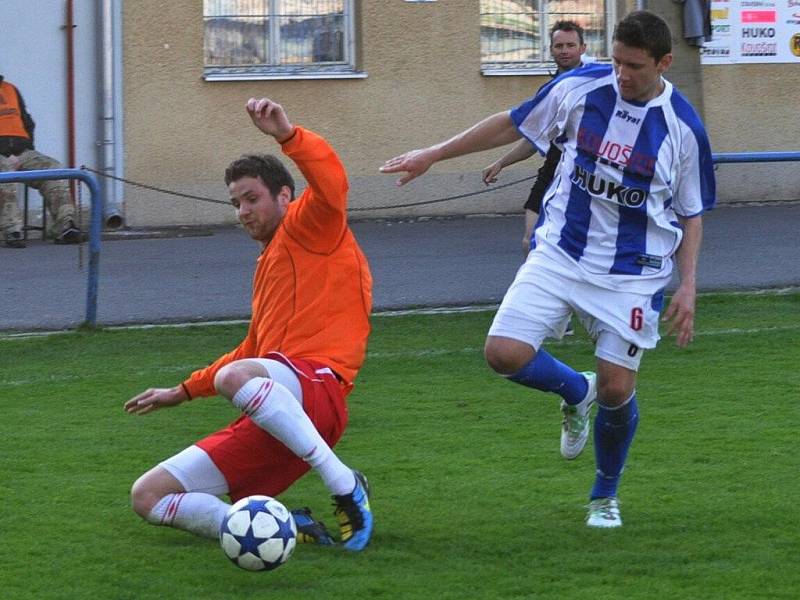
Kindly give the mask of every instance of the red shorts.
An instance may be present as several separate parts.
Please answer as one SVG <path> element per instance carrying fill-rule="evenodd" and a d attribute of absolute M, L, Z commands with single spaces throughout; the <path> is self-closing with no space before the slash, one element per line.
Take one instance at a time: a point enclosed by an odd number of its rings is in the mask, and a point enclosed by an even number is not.
<path fill-rule="evenodd" d="M 234 502 L 245 496 L 260 494 L 276 497 L 308 471 L 311 467 L 281 442 L 256 425 L 249 417 L 242 415 L 229 426 L 198 441 L 196 445 L 205 451 L 223 474 L 229 487 L 229 496 Z M 348 417 L 343 385 L 326 365 L 312 360 L 290 359 L 278 353 L 269 353 L 264 358 L 280 361 L 293 369 L 297 375 L 301 385 L 303 397 L 303 408 L 324 440 L 333 448 L 344 432 Z"/>

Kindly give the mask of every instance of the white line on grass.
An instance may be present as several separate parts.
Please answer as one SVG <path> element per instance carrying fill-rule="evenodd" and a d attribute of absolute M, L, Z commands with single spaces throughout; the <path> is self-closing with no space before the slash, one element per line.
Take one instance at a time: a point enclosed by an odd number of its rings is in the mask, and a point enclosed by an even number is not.
<path fill-rule="evenodd" d="M 171 328 L 179 329 L 197 327 L 239 325 L 248 324 L 250 320 L 213 320 L 211 321 L 196 321 L 177 323 L 143 324 L 117 325 L 103 326 L 102 329 L 106 331 L 145 330 Z M 372 317 L 388 317 L 414 315 L 454 314 L 478 312 L 488 312 L 497 308 L 498 304 L 479 305 L 456 307 L 440 307 L 382 311 L 373 313 Z M 0 341 L 45 337 L 55 335 L 73 334 L 76 330 L 51 330 L 47 331 L 37 331 L 0 334 Z"/>
<path fill-rule="evenodd" d="M 372 317 L 388 317 L 422 315 L 454 314 L 495 311 L 500 304 L 479 304 L 477 305 L 436 307 L 396 310 L 386 310 L 373 313 Z M 248 324 L 250 320 L 215 320 L 211 321 L 197 321 L 176 323 L 114 325 L 101 327 L 106 331 L 129 330 L 144 330 L 170 328 L 183 328 Z M 742 296 L 783 295 L 800 293 L 800 285 L 791 287 L 723 292 L 706 292 L 698 295 L 702 297 L 709 296 Z M 4 334 L 0 333 L 0 342 L 56 335 L 73 334 L 75 330 L 55 330 L 51 331 L 39 331 Z"/>
<path fill-rule="evenodd" d="M 423 308 L 379 311 L 372 315 L 376 317 L 389 317 L 413 315 L 455 314 L 493 311 L 497 309 L 500 304 L 483 304 L 479 305 L 472 305 L 456 307 L 445 307 Z"/>
<path fill-rule="evenodd" d="M 458 349 L 427 349 L 412 351 L 380 352 L 368 352 L 368 358 L 420 358 L 453 354 L 470 354 L 483 351 L 483 347 L 466 347 Z M 800 330 L 800 323 L 791 325 L 744 328 L 734 328 L 700 331 L 694 333 L 695 337 L 719 336 L 728 335 L 755 334 L 763 333 Z M 551 341 L 550 344 L 559 345 L 592 345 L 593 343 L 590 339 L 586 338 L 575 339 L 571 338 L 565 338 L 559 341 Z M 669 338 L 662 338 L 665 342 Z"/>

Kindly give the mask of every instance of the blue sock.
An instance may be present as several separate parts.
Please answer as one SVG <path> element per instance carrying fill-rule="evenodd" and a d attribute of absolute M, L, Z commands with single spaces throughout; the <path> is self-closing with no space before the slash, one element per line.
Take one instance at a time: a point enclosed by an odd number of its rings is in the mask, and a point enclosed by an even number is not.
<path fill-rule="evenodd" d="M 623 405 L 616 409 L 610 409 L 598 403 L 599 407 L 594 423 L 594 442 L 597 468 L 595 481 L 591 494 L 591 499 L 610 497 L 616 497 L 620 477 L 622 473 L 629 448 L 633 439 L 639 419 L 638 407 L 634 390 L 629 400 Z"/>
<path fill-rule="evenodd" d="M 540 390 L 557 393 L 570 405 L 578 404 L 585 397 L 588 390 L 588 382 L 584 376 L 567 365 L 559 361 L 541 348 L 532 360 L 517 372 L 507 377 L 513 382 Z"/>

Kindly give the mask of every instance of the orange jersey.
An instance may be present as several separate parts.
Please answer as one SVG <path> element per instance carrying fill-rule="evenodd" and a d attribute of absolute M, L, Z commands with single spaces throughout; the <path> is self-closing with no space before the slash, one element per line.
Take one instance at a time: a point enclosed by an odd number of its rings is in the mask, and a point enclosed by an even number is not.
<path fill-rule="evenodd" d="M 20 104 L 20 100 L 17 89 L 11 84 L 0 79 L 0 136 L 5 137 L 17 137 L 30 139 L 31 137 L 23 118 L 23 110 Z"/>
<path fill-rule="evenodd" d="M 258 259 L 253 282 L 252 315 L 247 335 L 237 348 L 221 357 L 208 367 L 194 372 L 184 384 L 192 397 L 215 395 L 213 381 L 218 370 L 232 361 L 265 356 L 268 352 L 277 351 L 289 357 L 319 361 L 333 369 L 349 391 L 365 357 L 372 300 L 372 280 L 366 259 L 347 224 L 346 208 L 348 187 L 346 173 L 336 153 L 324 139 L 310 131 L 297 127 L 294 135 L 282 145 L 283 152 L 296 163 L 309 185 L 301 196 L 289 204 L 281 223 Z"/>

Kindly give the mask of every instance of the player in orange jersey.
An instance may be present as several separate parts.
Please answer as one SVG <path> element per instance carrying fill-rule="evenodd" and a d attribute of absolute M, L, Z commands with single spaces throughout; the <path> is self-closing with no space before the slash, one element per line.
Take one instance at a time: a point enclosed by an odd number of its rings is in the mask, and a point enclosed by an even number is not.
<path fill-rule="evenodd" d="M 294 199 L 294 180 L 279 159 L 270 155 L 246 155 L 230 164 L 225 175 L 232 203 L 248 235 L 263 244 L 253 280 L 252 315 L 247 336 L 236 348 L 174 387 L 149 389 L 125 402 L 125 411 L 141 415 L 200 397 L 221 395 L 244 413 L 229 426 L 207 437 L 149 470 L 134 483 L 131 494 L 134 512 L 152 524 L 176 527 L 214 538 L 229 506 L 216 496 L 227 494 L 232 501 L 254 494 L 277 496 L 313 467 L 333 495 L 343 546 L 350 550 L 362 550 L 369 542 L 373 524 L 366 477 L 343 464 L 331 449 L 343 433 L 347 419 L 346 398 L 365 356 L 372 299 L 369 266 L 347 223 L 346 207 L 348 186 L 345 170 L 335 152 L 323 138 L 290 122 L 282 106 L 267 98 L 249 99 L 246 109 L 255 126 L 278 142 L 284 154 L 293 160 L 309 184 L 298 199 Z M 324 543 L 330 540 L 306 512 L 294 512 L 300 531 L 316 539 L 299 539 Z"/>

